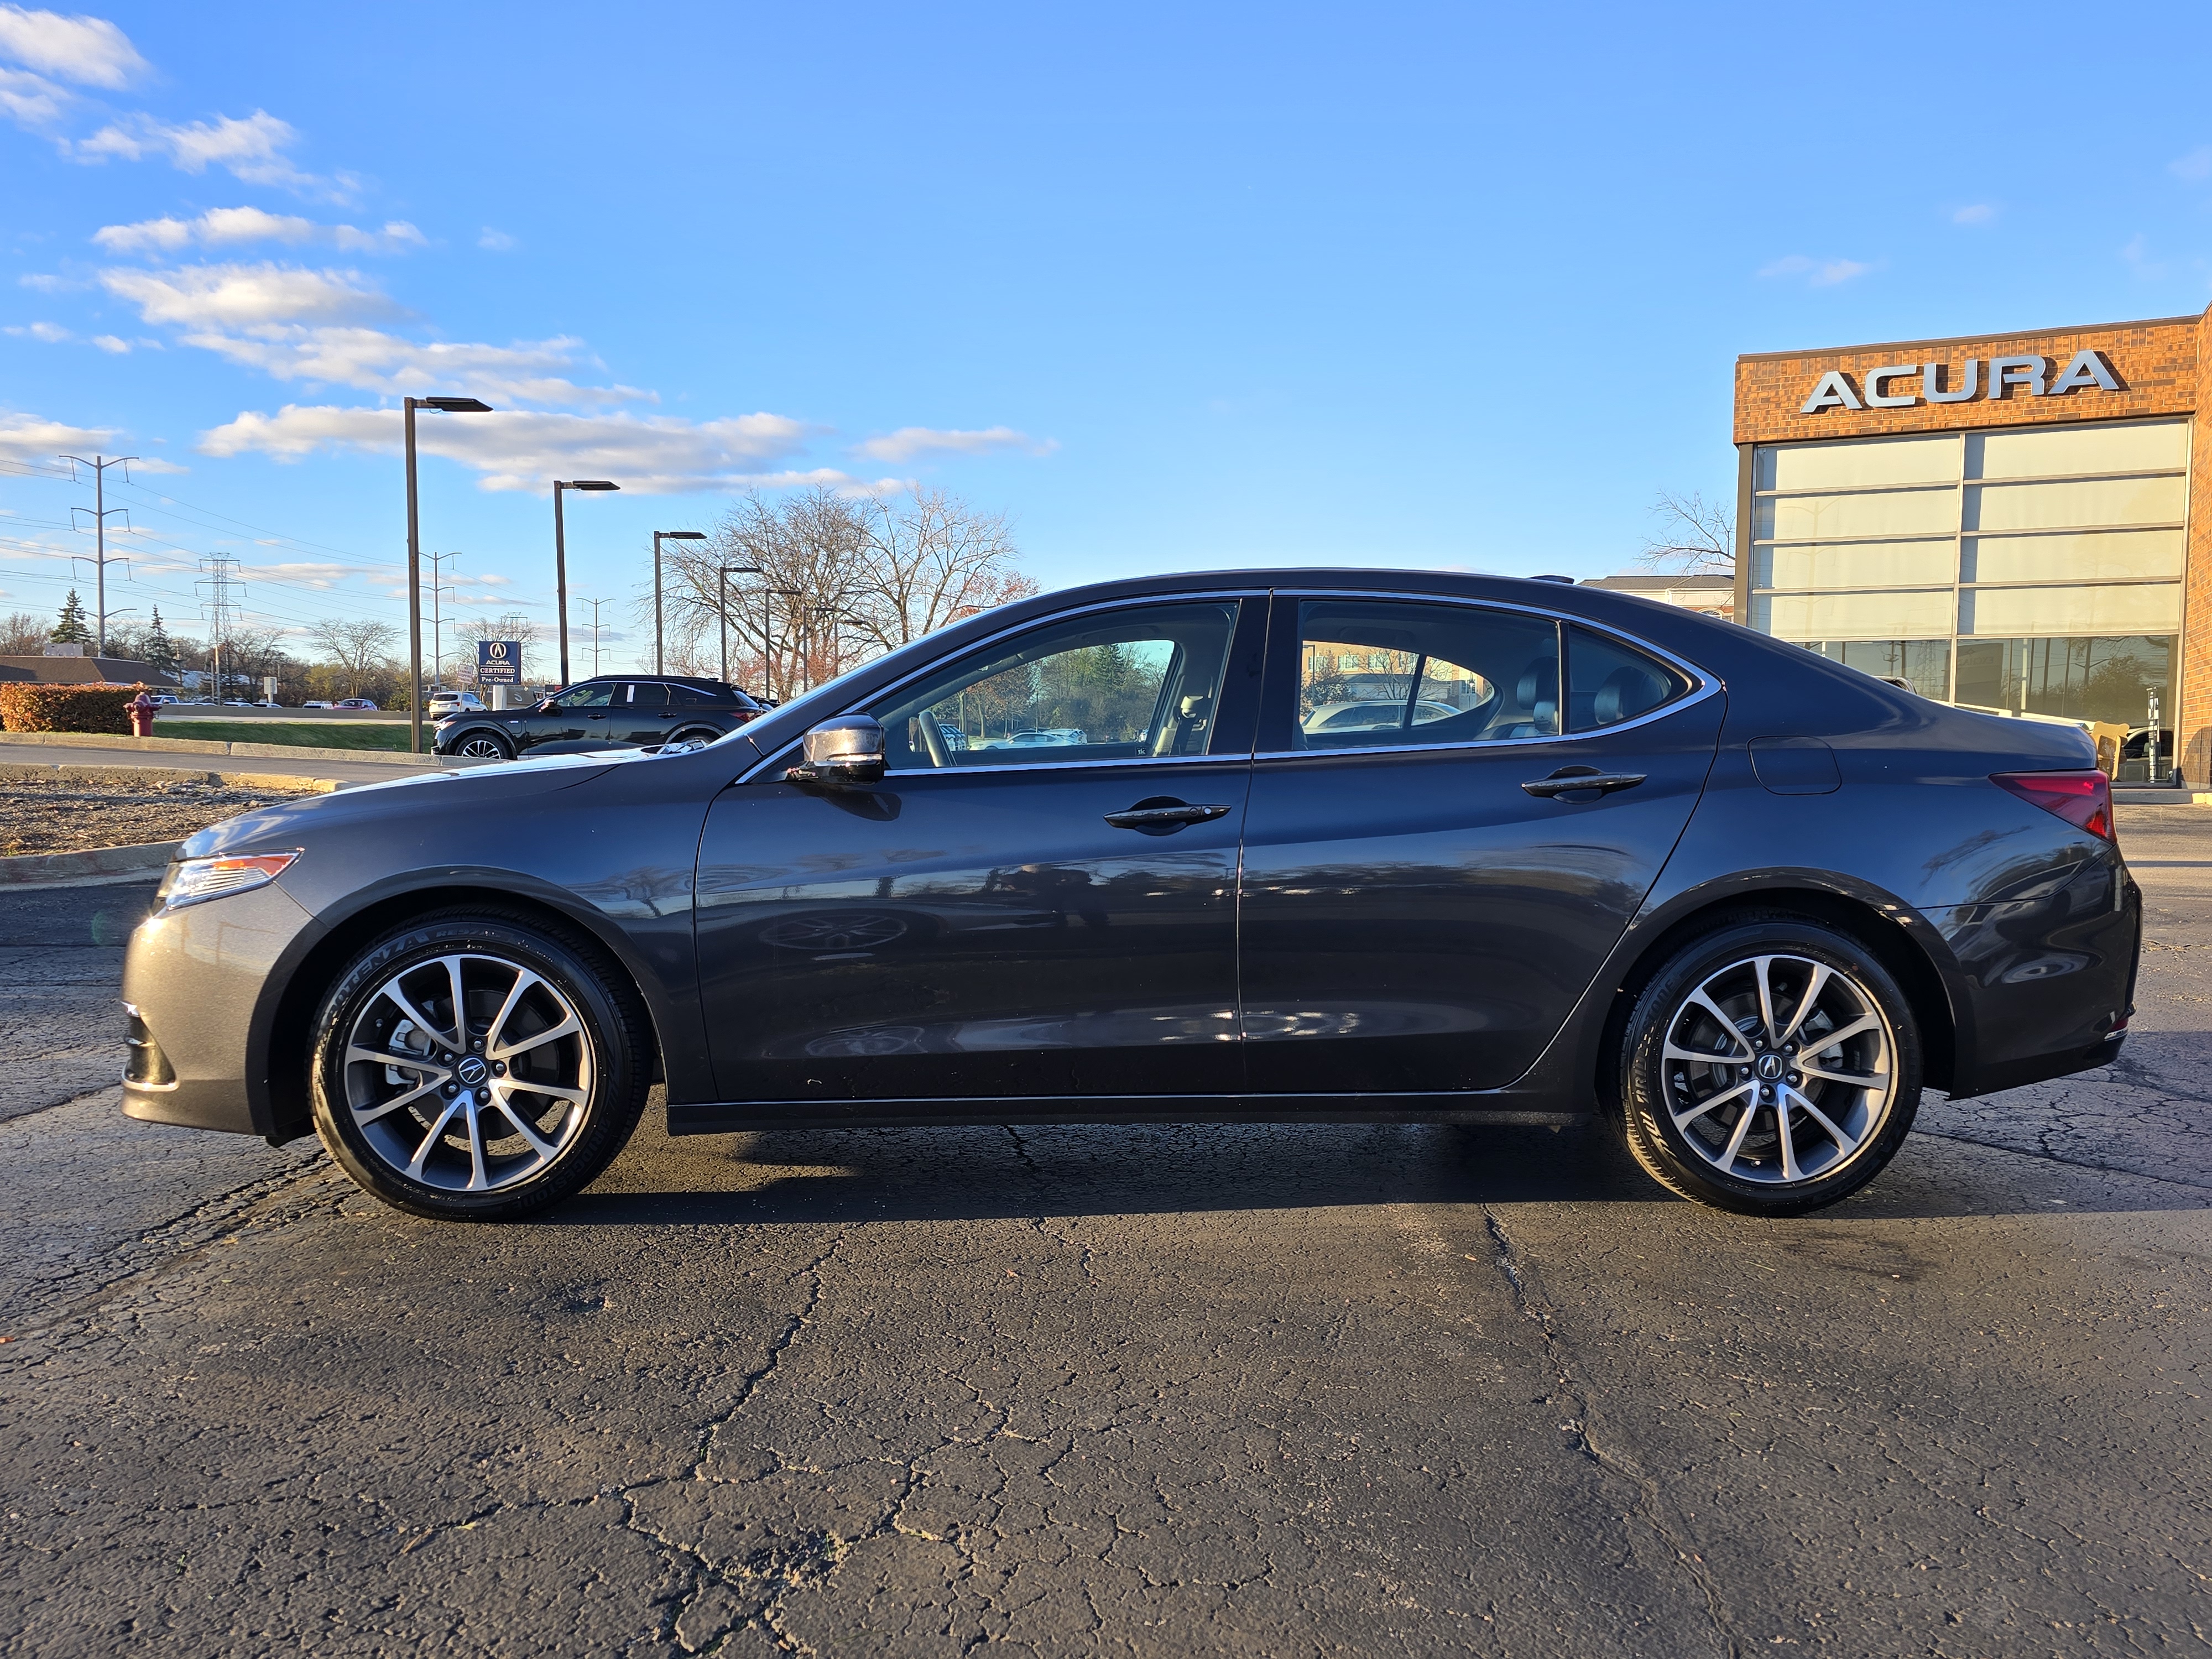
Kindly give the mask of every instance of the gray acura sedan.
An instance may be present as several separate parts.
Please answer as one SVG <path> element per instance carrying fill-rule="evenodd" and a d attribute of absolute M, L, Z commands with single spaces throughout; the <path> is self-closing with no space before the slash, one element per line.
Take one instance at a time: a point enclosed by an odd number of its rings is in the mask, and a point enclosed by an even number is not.
<path fill-rule="evenodd" d="M 231 819 L 187 841 L 128 952 L 130 1115 L 286 1141 L 313 1133 L 361 1186 L 403 1210 L 453 1220 L 520 1216 L 574 1193 L 607 1167 L 663 1080 L 671 1132 L 1018 1121 L 1477 1121 L 1493 1114 L 1602 1113 L 1653 1176 L 1681 1194 L 1751 1214 L 1802 1214 L 1856 1190 L 1897 1152 L 1925 1086 L 1978 1095 L 2108 1062 L 2129 1024 L 2141 902 L 2114 836 L 2107 784 L 2080 731 L 1949 708 L 1760 634 L 1621 594 L 1538 580 L 1364 571 L 1238 572 L 1121 582 L 1024 600 L 905 647 L 716 740 L 524 762 L 297 800 Z"/>

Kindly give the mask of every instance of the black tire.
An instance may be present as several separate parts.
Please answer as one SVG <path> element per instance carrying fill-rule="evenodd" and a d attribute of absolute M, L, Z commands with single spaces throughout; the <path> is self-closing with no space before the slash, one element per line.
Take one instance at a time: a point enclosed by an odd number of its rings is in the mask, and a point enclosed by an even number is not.
<path fill-rule="evenodd" d="M 1629 1151 L 1650 1175 L 1680 1195 L 1741 1215 L 1798 1216 L 1832 1205 L 1870 1182 L 1893 1158 L 1912 1126 L 1921 1095 L 1923 1047 L 1911 1005 L 1877 956 L 1849 934 L 1801 917 L 1751 917 L 1683 945 L 1645 986 L 1628 1019 L 1621 1051 L 1622 1127 Z M 1836 1033 L 1835 1045 L 1813 1046 Z"/>
<path fill-rule="evenodd" d="M 317 1010 L 312 1084 L 314 1122 L 323 1144 L 358 1186 L 393 1207 L 431 1219 L 501 1221 L 526 1215 L 572 1195 L 601 1174 L 625 1144 L 641 1118 L 651 1079 L 648 1019 L 634 989 L 594 945 L 519 915 L 459 908 L 416 919 L 366 946 L 339 975 Z M 470 1047 L 458 1048 L 450 987 L 458 975 Z M 349 1059 L 371 1047 L 399 1064 Z"/>
<path fill-rule="evenodd" d="M 709 726 L 696 726 L 684 729 L 671 738 L 664 747 L 670 749 L 691 743 L 711 744 L 725 734 L 718 729 Z"/>
<path fill-rule="evenodd" d="M 489 759 L 513 760 L 516 753 L 514 744 L 501 733 L 485 730 L 471 730 L 461 735 L 447 752 L 459 757 Z"/>

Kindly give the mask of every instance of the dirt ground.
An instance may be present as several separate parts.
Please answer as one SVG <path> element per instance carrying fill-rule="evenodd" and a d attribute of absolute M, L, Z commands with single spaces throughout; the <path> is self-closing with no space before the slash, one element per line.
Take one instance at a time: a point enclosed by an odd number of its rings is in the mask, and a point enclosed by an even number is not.
<path fill-rule="evenodd" d="M 14 777 L 0 778 L 0 855 L 56 853 L 178 840 L 222 820 L 288 798 L 285 792 L 264 787 L 244 788 L 222 786 L 185 775 L 173 782 L 106 783 L 76 780 Z"/>

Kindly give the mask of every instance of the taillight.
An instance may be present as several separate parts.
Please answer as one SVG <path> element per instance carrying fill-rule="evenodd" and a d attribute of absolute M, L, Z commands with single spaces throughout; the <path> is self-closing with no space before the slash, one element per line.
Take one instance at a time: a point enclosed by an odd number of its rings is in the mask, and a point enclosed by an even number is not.
<path fill-rule="evenodd" d="M 2087 833 L 2109 840 L 2112 838 L 2113 827 L 2109 776 L 2100 770 L 2014 773 L 1991 775 L 1991 781 L 2012 793 L 2063 818 Z"/>

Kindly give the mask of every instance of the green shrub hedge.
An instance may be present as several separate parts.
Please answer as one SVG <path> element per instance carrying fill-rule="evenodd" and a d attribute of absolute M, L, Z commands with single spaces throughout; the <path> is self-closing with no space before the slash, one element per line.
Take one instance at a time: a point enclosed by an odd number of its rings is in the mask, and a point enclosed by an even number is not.
<path fill-rule="evenodd" d="M 126 708 L 143 687 L 80 684 L 54 684 L 15 682 L 0 684 L 0 730 L 14 732 L 80 732 L 129 735 L 131 730 Z"/>

